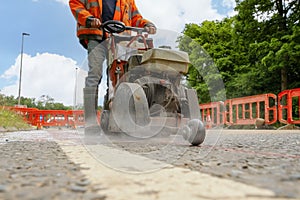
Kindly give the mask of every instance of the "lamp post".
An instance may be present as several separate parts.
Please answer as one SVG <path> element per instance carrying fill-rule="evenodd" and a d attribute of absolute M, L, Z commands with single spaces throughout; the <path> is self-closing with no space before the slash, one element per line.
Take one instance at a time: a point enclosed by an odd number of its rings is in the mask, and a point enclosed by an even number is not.
<path fill-rule="evenodd" d="M 22 72 L 22 68 L 23 52 L 24 40 L 24 36 L 30 36 L 30 34 L 28 33 L 22 33 L 22 38 L 21 53 L 21 57 L 20 68 L 19 81 L 19 85 L 18 100 L 18 106 L 20 105 L 20 101 L 21 95 L 20 97 L 21 93 L 21 86 Z"/>
<path fill-rule="evenodd" d="M 74 109 L 76 109 L 77 101 L 77 83 L 78 71 L 78 67 L 76 67 L 75 70 L 76 70 L 75 73 L 75 87 L 74 91 L 75 89 L 74 94 Z"/>

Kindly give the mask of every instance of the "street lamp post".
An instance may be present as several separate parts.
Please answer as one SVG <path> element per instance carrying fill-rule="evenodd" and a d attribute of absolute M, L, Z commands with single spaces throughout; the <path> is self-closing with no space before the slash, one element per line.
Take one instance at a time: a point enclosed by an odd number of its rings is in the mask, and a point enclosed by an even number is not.
<path fill-rule="evenodd" d="M 78 67 L 76 67 L 75 70 L 76 70 L 75 75 L 75 87 L 74 91 L 75 89 L 74 94 L 74 108 L 76 108 L 77 102 L 77 81 L 78 71 Z"/>
<path fill-rule="evenodd" d="M 23 52 L 24 40 L 24 36 L 30 36 L 30 34 L 28 33 L 22 33 L 22 39 L 21 52 L 21 56 L 20 69 L 19 80 L 19 84 L 18 99 L 18 106 L 20 105 L 21 91 L 21 86 L 22 72 L 22 68 Z"/>

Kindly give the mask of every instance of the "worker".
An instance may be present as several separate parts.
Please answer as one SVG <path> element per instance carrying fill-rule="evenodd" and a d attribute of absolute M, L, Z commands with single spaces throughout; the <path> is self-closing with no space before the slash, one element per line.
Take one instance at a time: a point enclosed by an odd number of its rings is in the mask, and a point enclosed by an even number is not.
<path fill-rule="evenodd" d="M 77 37 L 84 48 L 87 49 L 88 55 L 88 74 L 85 80 L 85 86 L 83 90 L 84 102 L 85 130 L 84 128 L 85 136 L 95 136 L 100 134 L 101 130 L 97 120 L 98 94 L 98 86 L 101 82 L 102 76 L 102 66 L 107 54 L 107 48 L 104 41 L 106 40 L 106 35 L 101 28 L 101 24 L 109 20 L 115 20 L 123 22 L 127 26 L 138 27 L 145 28 L 149 34 L 156 34 L 156 28 L 153 23 L 143 18 L 138 10 L 134 0 L 69 0 L 69 5 L 72 13 L 77 23 Z"/>

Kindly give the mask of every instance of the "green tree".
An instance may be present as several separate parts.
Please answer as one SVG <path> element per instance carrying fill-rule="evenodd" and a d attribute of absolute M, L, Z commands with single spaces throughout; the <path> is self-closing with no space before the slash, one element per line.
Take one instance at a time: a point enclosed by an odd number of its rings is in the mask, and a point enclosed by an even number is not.
<path fill-rule="evenodd" d="M 234 29 L 235 35 L 235 39 L 242 41 L 246 48 L 246 51 L 248 55 L 248 61 L 245 68 L 247 72 L 243 76 L 252 81 L 253 85 L 251 88 L 262 88 L 257 91 L 272 92 L 278 92 L 293 87 L 294 85 L 295 78 L 299 79 L 299 73 L 298 75 L 294 73 L 299 67 L 297 63 L 299 63 L 299 56 L 295 56 L 295 52 L 297 52 L 297 45 L 299 45 L 299 38 L 297 42 L 297 34 L 299 34 L 299 14 L 300 4 L 299 0 L 293 0 L 289 1 L 281 0 L 237 0 L 236 10 L 238 12 Z M 238 85 L 244 84 L 244 80 L 240 78 L 241 82 Z M 261 83 L 261 87 L 260 85 L 256 83 Z"/>
<path fill-rule="evenodd" d="M 36 103 L 37 103 L 37 107 L 38 109 L 49 110 L 69 110 L 73 108 L 66 106 L 65 107 L 62 103 L 58 103 L 54 101 L 54 98 L 53 98 L 48 95 L 43 95 L 39 97 Z"/>
<path fill-rule="evenodd" d="M 21 105 L 25 105 L 29 108 L 37 108 L 43 110 L 70 110 L 73 108 L 70 106 L 65 106 L 64 104 L 55 102 L 53 98 L 48 95 L 42 95 L 37 101 L 35 98 L 31 98 L 21 97 L 20 102 Z M 0 106 L 14 106 L 18 104 L 18 99 L 13 96 L 6 96 L 2 94 L 0 94 Z"/>
<path fill-rule="evenodd" d="M 226 19 L 222 21 L 205 21 L 199 25 L 193 24 L 186 24 L 184 31 L 184 35 L 179 40 L 179 48 L 184 51 L 188 52 L 190 56 L 190 60 L 192 64 L 189 69 L 188 78 L 190 86 L 196 89 L 201 103 L 223 100 L 225 99 L 225 94 L 223 82 L 229 82 L 232 76 L 234 67 L 234 57 L 230 57 L 234 54 L 232 47 L 231 33 L 232 19 Z"/>
<path fill-rule="evenodd" d="M 289 1 L 279 0 L 237 0 L 237 7 L 234 9 L 239 13 L 235 16 L 230 18 L 226 18 L 221 21 L 205 21 L 200 24 L 187 24 L 183 32 L 185 36 L 179 38 L 179 49 L 189 52 L 192 65 L 190 68 L 188 76 L 189 84 L 193 87 L 197 89 L 199 97 L 204 96 L 204 102 L 209 101 L 209 91 L 213 89 L 208 86 L 208 80 L 213 80 L 211 73 L 204 74 L 199 70 L 203 68 L 203 55 L 199 54 L 192 43 L 195 42 L 206 50 L 219 70 L 226 87 L 226 97 L 232 98 L 272 92 L 276 94 L 283 90 L 300 86 L 300 76 L 299 72 L 300 54 L 300 32 L 299 28 L 300 10 L 300 1 L 293 0 Z M 185 38 L 190 36 L 190 40 Z"/>

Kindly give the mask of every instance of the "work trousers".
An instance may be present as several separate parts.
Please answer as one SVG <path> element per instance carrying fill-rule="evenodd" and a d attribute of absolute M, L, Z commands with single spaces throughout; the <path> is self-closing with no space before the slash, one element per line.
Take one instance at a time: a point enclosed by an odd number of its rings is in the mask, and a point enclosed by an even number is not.
<path fill-rule="evenodd" d="M 89 40 L 88 45 L 88 68 L 89 66 L 88 74 L 85 81 L 85 87 L 98 87 L 98 86 L 101 82 L 103 71 L 103 64 L 106 58 L 107 52 L 107 46 L 105 41 L 93 40 Z"/>

